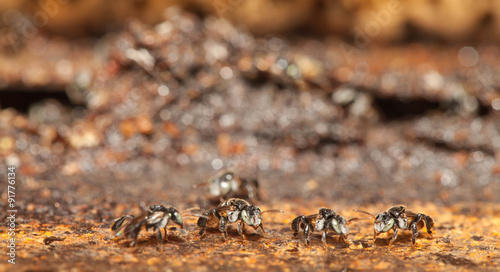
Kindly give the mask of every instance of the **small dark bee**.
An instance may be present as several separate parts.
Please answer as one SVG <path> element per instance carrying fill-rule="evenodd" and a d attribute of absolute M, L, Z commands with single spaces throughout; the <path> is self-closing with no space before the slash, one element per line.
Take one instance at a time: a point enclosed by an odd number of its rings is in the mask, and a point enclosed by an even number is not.
<path fill-rule="evenodd" d="M 268 210 L 262 212 L 260 208 L 251 204 L 244 200 L 237 198 L 232 198 L 222 203 L 218 207 L 208 210 L 198 219 L 197 224 L 201 229 L 199 234 L 203 235 L 207 226 L 212 227 L 218 227 L 219 231 L 223 233 L 225 240 L 227 237 L 226 227 L 228 223 L 233 223 L 238 222 L 237 226 L 239 235 L 246 239 L 244 234 L 245 224 L 248 225 L 256 230 L 260 227 L 265 236 L 265 230 L 262 223 L 262 215 L 266 212 L 284 212 L 280 210 Z"/>
<path fill-rule="evenodd" d="M 127 215 L 115 220 L 111 228 L 111 230 L 115 232 L 117 237 L 122 235 L 126 238 L 132 239 L 131 246 L 135 246 L 139 232 L 143 227 L 147 230 L 153 229 L 157 234 L 159 244 L 161 244 L 162 238 L 161 228 L 163 228 L 165 233 L 165 237 L 167 237 L 167 224 L 171 221 L 178 225 L 182 230 L 183 226 L 183 220 L 182 216 L 177 209 L 170 207 L 168 208 L 162 205 L 155 204 L 150 206 L 149 209 L 139 216 L 135 217 L 132 215 Z M 169 230 L 177 230 L 177 227 L 173 227 Z"/>
<path fill-rule="evenodd" d="M 209 191 L 211 199 L 219 203 L 226 199 L 238 197 L 250 200 L 260 200 L 259 189 L 259 185 L 257 179 L 251 179 L 241 178 L 232 171 L 230 170 L 223 170 L 218 172 L 214 177 L 210 178 L 208 182 L 195 185 L 194 187 L 197 188 L 205 186 L 208 186 Z"/>
<path fill-rule="evenodd" d="M 297 217 L 292 221 L 291 226 L 294 236 L 298 236 L 300 228 L 304 230 L 304 236 L 308 247 L 310 245 L 309 232 L 319 231 L 323 231 L 322 236 L 322 242 L 326 244 L 326 236 L 327 230 L 331 230 L 340 235 L 339 241 L 343 243 L 348 244 L 346 239 L 348 234 L 348 225 L 355 221 L 360 220 L 359 218 L 353 218 L 347 221 L 345 218 L 339 215 L 334 211 L 330 209 L 324 208 L 320 208 L 319 213 L 307 216 L 303 215 Z M 365 219 L 367 218 L 360 218 Z"/>
<path fill-rule="evenodd" d="M 406 210 L 406 207 L 402 205 L 398 205 L 390 208 L 385 212 L 378 213 L 376 216 L 365 211 L 355 209 L 353 210 L 367 214 L 374 218 L 374 241 L 380 233 L 386 232 L 392 229 L 394 230 L 394 235 L 390 241 L 389 246 L 396 240 L 398 233 L 398 229 L 405 230 L 412 230 L 412 244 L 415 245 L 415 241 L 419 230 L 425 226 L 428 234 L 432 236 L 432 229 L 434 225 L 433 219 L 428 215 L 421 213 L 416 214 L 416 213 Z"/>

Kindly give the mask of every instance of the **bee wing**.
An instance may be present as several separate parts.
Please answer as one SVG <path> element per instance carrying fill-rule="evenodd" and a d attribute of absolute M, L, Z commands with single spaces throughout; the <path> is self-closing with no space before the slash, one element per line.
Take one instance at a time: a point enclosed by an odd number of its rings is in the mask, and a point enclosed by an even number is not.
<path fill-rule="evenodd" d="M 123 226 L 128 224 L 134 217 L 133 215 L 128 215 L 124 216 L 115 220 L 111 228 L 111 230 L 115 232 Z"/>
<path fill-rule="evenodd" d="M 407 217 L 411 218 L 415 218 L 417 215 L 417 214 L 411 211 L 406 210 L 406 211 L 405 213 Z"/>
<path fill-rule="evenodd" d="M 400 216 L 399 215 L 404 213 L 408 211 L 406 211 L 406 206 L 402 205 L 398 205 L 393 207 L 392 207 L 387 210 L 387 213 L 389 213 L 396 217 Z"/>
<path fill-rule="evenodd" d="M 307 221 L 308 220 L 312 220 L 317 218 L 318 214 L 314 214 L 312 215 L 306 216 Z"/>
<path fill-rule="evenodd" d="M 233 210 L 233 206 L 218 206 L 216 209 L 216 211 L 228 211 Z"/>
<path fill-rule="evenodd" d="M 140 227 L 144 224 L 146 219 L 149 212 L 145 212 L 139 216 L 135 217 L 132 216 L 128 218 L 132 218 L 127 222 L 122 222 L 121 226 L 116 226 L 120 228 L 115 228 L 116 234 L 116 236 L 119 236 L 123 234 L 124 236 L 128 236 L 132 233 L 137 232 Z"/>
<path fill-rule="evenodd" d="M 148 225 L 152 225 L 157 223 L 161 221 L 166 216 L 166 212 L 164 211 L 157 211 L 151 212 L 147 211 L 148 215 L 145 217 L 145 221 L 146 221 Z"/>
<path fill-rule="evenodd" d="M 221 206 L 223 207 L 218 207 L 215 209 L 218 215 L 219 214 L 221 216 L 227 216 L 228 214 L 228 212 L 234 211 L 234 208 L 231 206 Z"/>
<path fill-rule="evenodd" d="M 224 207 L 226 206 L 231 207 L 234 209 L 241 209 L 246 206 L 250 206 L 250 204 L 246 201 L 242 199 L 238 198 L 231 198 L 226 201 L 220 204 L 218 207 Z"/>

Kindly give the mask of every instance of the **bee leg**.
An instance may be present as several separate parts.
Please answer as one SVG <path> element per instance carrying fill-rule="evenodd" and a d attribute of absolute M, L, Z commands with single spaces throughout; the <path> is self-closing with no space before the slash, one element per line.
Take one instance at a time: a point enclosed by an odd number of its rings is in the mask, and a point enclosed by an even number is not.
<path fill-rule="evenodd" d="M 245 232 L 245 224 L 243 224 L 241 225 L 242 229 L 242 235 L 244 239 L 246 239 Z"/>
<path fill-rule="evenodd" d="M 202 236 L 204 234 L 207 223 L 207 219 L 205 218 L 200 217 L 198 220 L 197 224 L 200 228 L 199 235 Z M 205 215 L 205 214 L 206 213 L 202 214 Z"/>
<path fill-rule="evenodd" d="M 326 235 L 327 231 L 325 230 L 323 230 L 322 237 L 322 239 L 321 240 L 323 244 L 326 244 Z"/>
<path fill-rule="evenodd" d="M 306 244 L 309 248 L 310 244 L 310 240 L 309 235 L 310 228 L 309 224 L 305 224 L 304 227 L 304 235 L 306 242 Z"/>
<path fill-rule="evenodd" d="M 164 239 L 167 240 L 168 243 L 168 235 L 167 228 L 165 225 L 164 230 Z"/>
<path fill-rule="evenodd" d="M 414 247 L 415 245 L 416 238 L 418 235 L 418 223 L 422 220 L 422 216 L 421 214 L 417 214 L 416 218 L 412 221 L 410 226 L 409 228 L 412 232 L 412 243 Z"/>
<path fill-rule="evenodd" d="M 430 216 L 426 215 L 423 215 L 424 222 L 428 233 L 432 238 L 432 232 L 431 228 L 432 229 L 434 225 L 433 219 Z"/>
<path fill-rule="evenodd" d="M 241 222 L 238 222 L 237 226 L 238 234 L 241 236 L 243 236 L 242 227 L 241 226 Z"/>
<path fill-rule="evenodd" d="M 223 233 L 224 237 L 225 240 L 227 237 L 226 225 L 226 221 L 225 217 L 221 217 L 220 220 L 219 231 Z"/>
<path fill-rule="evenodd" d="M 301 219 L 302 216 L 298 216 L 300 217 L 296 217 L 293 221 L 292 220 L 291 227 L 293 231 L 293 234 L 295 237 L 298 236 L 299 232 L 300 225 L 301 221 L 302 217 Z"/>
<path fill-rule="evenodd" d="M 304 230 L 304 236 L 306 240 L 306 245 L 308 246 L 310 245 L 309 232 L 310 230 L 311 232 L 314 227 L 313 226 L 307 219 L 304 215 L 302 215 L 293 220 L 295 221 L 291 223 L 293 228 L 294 222 L 295 222 L 297 234 L 298 236 L 299 224 L 299 220 L 300 222 L 300 228 L 301 226 Z"/>
<path fill-rule="evenodd" d="M 207 223 L 210 218 L 211 214 L 213 214 L 213 210 L 208 210 L 203 213 L 203 217 L 199 217 L 198 221 L 197 222 L 198 227 L 200 227 L 201 228 L 199 232 L 199 234 L 200 236 L 204 234 Z"/>
<path fill-rule="evenodd" d="M 345 235 L 341 234 L 339 237 L 339 242 L 345 244 L 349 244 L 346 239 L 348 237 Z"/>
<path fill-rule="evenodd" d="M 263 229 L 263 224 L 262 223 L 258 226 L 261 228 L 264 238 L 266 235 L 266 233 L 264 227 Z"/>
<path fill-rule="evenodd" d="M 157 235 L 158 245 L 161 246 L 163 238 L 162 236 L 161 229 L 157 229 Z"/>
<path fill-rule="evenodd" d="M 321 238 L 322 244 L 325 249 L 328 247 L 327 244 L 327 231 L 325 228 L 322 233 L 322 237 Z"/>
<path fill-rule="evenodd" d="M 239 235 L 242 236 L 245 240 L 246 238 L 246 237 L 244 233 L 244 231 L 245 225 L 240 222 L 238 222 L 237 227 Z"/>
<path fill-rule="evenodd" d="M 389 248 L 392 247 L 393 242 L 397 239 L 398 231 L 398 230 L 396 227 L 394 230 L 394 234 L 389 243 Z"/>

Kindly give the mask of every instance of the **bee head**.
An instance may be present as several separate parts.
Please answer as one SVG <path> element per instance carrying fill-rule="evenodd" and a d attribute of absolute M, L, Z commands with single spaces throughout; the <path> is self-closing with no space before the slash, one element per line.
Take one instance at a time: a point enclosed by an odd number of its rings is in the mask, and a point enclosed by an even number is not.
<path fill-rule="evenodd" d="M 181 214 L 178 210 L 174 208 L 170 208 L 168 211 L 168 214 L 170 218 L 175 224 L 179 225 L 182 230 L 183 227 L 183 219 Z"/>
<path fill-rule="evenodd" d="M 339 215 L 338 215 L 333 218 L 332 217 L 331 223 L 333 230 L 339 234 L 343 234 L 344 235 L 348 233 L 348 223 L 345 219 L 345 218 Z"/>
<path fill-rule="evenodd" d="M 374 227 L 377 232 L 386 232 L 388 231 L 394 226 L 395 222 L 394 218 L 391 216 L 386 212 L 382 212 L 382 213 L 377 214 L 375 218 Z"/>
<path fill-rule="evenodd" d="M 244 222 L 250 226 L 255 227 L 259 226 L 261 224 L 262 220 L 261 216 L 262 212 L 260 208 L 256 206 L 252 205 L 250 206 L 246 206 L 241 212 L 241 217 Z"/>
<path fill-rule="evenodd" d="M 336 214 L 333 210 L 326 208 L 320 208 L 319 211 L 319 218 L 328 219 L 333 218 Z"/>

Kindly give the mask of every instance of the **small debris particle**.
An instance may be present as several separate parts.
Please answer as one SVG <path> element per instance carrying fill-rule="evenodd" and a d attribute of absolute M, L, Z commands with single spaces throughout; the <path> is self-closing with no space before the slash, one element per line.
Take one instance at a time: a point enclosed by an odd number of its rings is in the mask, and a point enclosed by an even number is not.
<path fill-rule="evenodd" d="M 471 239 L 475 241 L 483 241 L 484 239 L 484 237 L 482 236 L 472 236 Z"/>
<path fill-rule="evenodd" d="M 64 241 L 65 239 L 66 238 L 61 238 L 54 236 L 50 236 L 46 238 L 45 238 L 43 242 L 46 245 L 50 245 L 52 243 L 56 241 Z"/>

